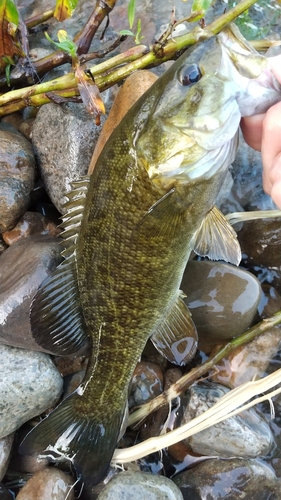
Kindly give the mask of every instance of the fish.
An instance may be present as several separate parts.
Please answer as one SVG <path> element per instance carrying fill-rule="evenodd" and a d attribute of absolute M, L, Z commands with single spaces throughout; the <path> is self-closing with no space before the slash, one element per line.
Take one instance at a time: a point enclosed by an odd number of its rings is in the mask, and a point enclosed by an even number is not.
<path fill-rule="evenodd" d="M 256 52 L 233 25 L 228 25 L 217 35 L 196 45 L 182 54 L 131 108 L 109 138 L 101 153 L 91 176 L 74 182 L 66 204 L 67 212 L 63 217 L 63 261 L 51 277 L 40 286 L 31 306 L 31 325 L 33 336 L 41 346 L 57 355 L 68 355 L 78 352 L 85 343 L 91 341 L 91 353 L 84 381 L 27 435 L 20 447 L 22 453 L 49 457 L 50 461 L 68 460 L 83 488 L 83 498 L 91 499 L 93 487 L 106 477 L 124 423 L 130 378 L 149 338 L 161 354 L 174 363 L 185 364 L 194 356 L 197 346 L 197 332 L 180 288 L 183 272 L 192 251 L 215 260 L 223 260 L 238 265 L 242 256 L 235 231 L 215 203 L 229 166 L 236 157 L 240 117 L 263 112 L 280 100 L 281 88 L 271 71 L 268 58 Z"/>

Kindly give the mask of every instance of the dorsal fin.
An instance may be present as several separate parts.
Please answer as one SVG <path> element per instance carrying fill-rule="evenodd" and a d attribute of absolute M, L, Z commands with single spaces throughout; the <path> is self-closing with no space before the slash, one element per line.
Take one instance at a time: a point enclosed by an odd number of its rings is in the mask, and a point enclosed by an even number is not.
<path fill-rule="evenodd" d="M 33 336 L 39 345 L 57 355 L 67 355 L 77 353 L 88 339 L 86 332 L 80 302 L 76 266 L 76 243 L 83 214 L 84 205 L 90 178 L 85 178 L 72 184 L 75 188 L 66 196 L 70 199 L 65 205 L 67 212 L 63 217 L 63 221 L 61 225 L 64 229 L 62 234 L 63 238 L 62 244 L 64 248 L 62 254 L 65 258 L 52 275 L 41 284 L 31 306 L 31 326 Z"/>
<path fill-rule="evenodd" d="M 195 237 L 194 244 L 194 252 L 201 256 L 205 256 L 213 260 L 223 260 L 239 266 L 241 259 L 241 251 L 239 243 L 237 239 L 237 234 L 220 210 L 214 206 L 207 214 L 202 223 Z"/>

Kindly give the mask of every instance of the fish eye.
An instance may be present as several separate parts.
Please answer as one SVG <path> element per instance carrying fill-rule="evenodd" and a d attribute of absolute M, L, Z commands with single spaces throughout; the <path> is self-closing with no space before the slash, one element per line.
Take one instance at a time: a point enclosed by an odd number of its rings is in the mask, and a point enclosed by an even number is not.
<path fill-rule="evenodd" d="M 195 83 L 199 81 L 202 76 L 199 66 L 195 64 L 192 64 L 188 66 L 183 68 L 182 68 L 178 76 L 178 78 L 180 82 L 183 86 L 187 86 Z"/>

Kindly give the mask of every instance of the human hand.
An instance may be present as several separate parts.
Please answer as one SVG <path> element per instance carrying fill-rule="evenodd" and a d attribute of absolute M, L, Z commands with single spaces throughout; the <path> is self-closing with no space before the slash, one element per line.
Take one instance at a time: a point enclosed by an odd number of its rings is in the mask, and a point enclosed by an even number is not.
<path fill-rule="evenodd" d="M 241 128 L 246 142 L 254 149 L 261 151 L 263 166 L 263 185 L 265 192 L 269 194 L 277 206 L 281 209 L 281 102 L 268 109 L 267 113 L 243 118 L 241 121 Z M 273 73 L 281 84 L 281 67 L 280 63 L 281 55 L 270 59 Z"/>

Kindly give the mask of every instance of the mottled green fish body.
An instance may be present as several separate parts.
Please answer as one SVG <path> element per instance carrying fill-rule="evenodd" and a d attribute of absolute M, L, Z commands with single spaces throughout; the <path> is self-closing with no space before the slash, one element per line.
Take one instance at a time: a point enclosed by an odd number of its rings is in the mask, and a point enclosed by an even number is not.
<path fill-rule="evenodd" d="M 228 167 L 234 158 L 237 146 L 237 132 L 241 115 L 264 110 L 280 98 L 280 88 L 262 87 L 259 99 L 251 100 L 251 83 L 255 84 L 267 68 L 267 59 L 252 51 L 238 33 L 227 27 L 222 34 L 183 54 L 131 109 L 113 133 L 101 154 L 91 178 L 75 183 L 67 204 L 68 212 L 64 219 L 64 261 L 51 278 L 41 286 L 34 301 L 31 314 L 32 329 L 37 342 L 52 352 L 62 355 L 77 352 L 88 337 L 92 340 L 92 352 L 84 383 L 30 433 L 22 445 L 23 450 L 47 455 L 54 459 L 63 458 L 72 462 L 78 477 L 84 484 L 85 498 L 91 498 L 91 488 L 105 476 L 118 440 L 126 405 L 128 387 L 132 373 L 146 343 L 150 337 L 158 350 L 171 361 L 181 364 L 187 362 L 194 354 L 197 344 L 196 331 L 179 289 L 183 272 L 191 251 L 239 264 L 240 250 L 234 232 L 224 217 L 214 206 Z M 240 60 L 230 43 L 245 51 Z M 231 79 L 227 77 L 227 65 L 232 69 Z"/>

